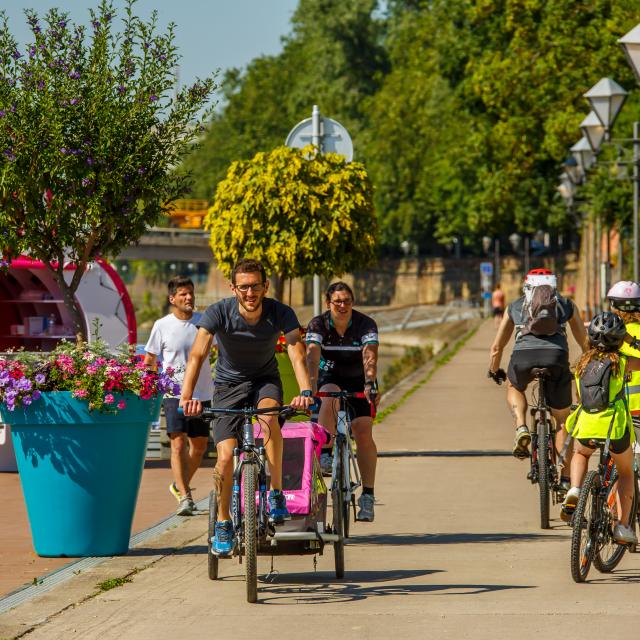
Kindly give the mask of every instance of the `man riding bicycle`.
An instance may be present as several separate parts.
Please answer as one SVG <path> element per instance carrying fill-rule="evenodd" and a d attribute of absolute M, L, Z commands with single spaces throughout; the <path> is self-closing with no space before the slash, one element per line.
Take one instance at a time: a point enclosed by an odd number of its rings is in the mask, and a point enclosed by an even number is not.
<path fill-rule="evenodd" d="M 288 352 L 301 393 L 289 402 L 294 409 L 307 410 L 313 402 L 310 381 L 305 359 L 305 348 L 300 338 L 299 323 L 295 313 L 289 306 L 266 296 L 269 286 L 264 267 L 257 260 L 243 259 L 233 267 L 230 286 L 234 295 L 209 306 L 198 323 L 198 331 L 191 350 L 185 374 L 180 403 L 186 416 L 198 416 L 202 410 L 201 401 L 191 398 L 200 368 L 208 355 L 215 334 L 218 348 L 212 406 L 216 408 L 239 409 L 249 406 L 264 408 L 279 406 L 283 400 L 283 390 L 275 356 L 275 347 L 280 335 L 284 334 Z M 237 444 L 237 434 L 242 425 L 242 416 L 221 416 L 214 419 L 213 434 L 218 456 L 213 478 L 222 482 L 219 492 L 218 520 L 213 541 L 213 553 L 227 556 L 232 550 L 233 531 L 229 508 L 232 489 L 233 451 Z M 271 489 L 268 500 L 270 521 L 276 526 L 290 518 L 282 488 L 282 468 L 283 442 L 277 415 L 265 415 L 260 419 L 271 476 Z"/>
<path fill-rule="evenodd" d="M 326 291 L 327 311 L 311 320 L 306 332 L 307 358 L 313 391 L 338 391 L 365 392 L 366 399 L 354 399 L 349 402 L 352 432 L 356 441 L 358 466 L 362 477 L 363 490 L 358 502 L 359 509 L 356 519 L 371 522 L 374 518 L 374 487 L 377 457 L 377 448 L 372 436 L 373 422 L 370 403 L 378 404 L 377 387 L 378 328 L 373 319 L 353 309 L 354 295 L 350 287 L 344 282 L 335 282 Z M 329 432 L 335 434 L 338 400 L 330 398 L 323 398 L 318 420 Z"/>
<path fill-rule="evenodd" d="M 571 376 L 568 357 L 569 350 L 566 333 L 566 323 L 570 328 L 575 340 L 584 352 L 589 348 L 588 338 L 575 304 L 557 294 L 555 275 L 549 269 L 532 269 L 526 276 L 523 287 L 524 295 L 509 305 L 491 347 L 488 376 L 498 384 L 507 379 L 507 403 L 514 419 L 516 429 L 513 450 L 514 457 L 525 460 L 529 455 L 528 448 L 531 441 L 531 435 L 526 424 L 527 400 L 525 394 L 528 385 L 533 379 L 532 368 L 547 368 L 551 372 L 545 383 L 547 400 L 556 424 L 556 450 L 561 451 L 567 436 L 564 426 L 569 413 L 572 400 Z M 515 329 L 515 340 L 507 374 L 500 367 L 503 351 Z M 570 478 L 563 476 L 560 481 L 568 488 Z M 565 467 L 569 469 L 569 459 L 565 459 Z"/>

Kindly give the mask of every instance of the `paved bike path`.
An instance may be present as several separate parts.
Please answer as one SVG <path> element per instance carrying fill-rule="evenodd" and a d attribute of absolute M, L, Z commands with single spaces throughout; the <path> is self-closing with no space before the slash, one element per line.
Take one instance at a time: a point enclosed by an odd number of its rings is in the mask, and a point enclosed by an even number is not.
<path fill-rule="evenodd" d="M 147 638 L 181 640 L 209 637 L 240 639 L 266 635 L 286 640 L 319 635 L 346 638 L 508 638 L 533 638 L 544 632 L 599 639 L 605 633 L 636 632 L 640 623 L 637 592 L 640 575 L 640 555 L 624 557 L 619 571 L 604 577 L 592 569 L 590 584 L 574 585 L 569 573 L 569 530 L 556 519 L 550 532 L 538 529 L 537 492 L 525 479 L 526 464 L 496 453 L 510 449 L 512 430 L 504 399 L 505 391 L 486 379 L 487 352 L 494 330 L 487 321 L 460 352 L 379 426 L 376 433 L 381 452 L 405 450 L 420 455 L 380 458 L 375 523 L 357 523 L 346 551 L 346 579 L 335 580 L 331 547 L 319 558 L 316 572 L 311 557 L 278 557 L 274 562 L 277 572 L 272 581 L 259 584 L 259 603 L 251 606 L 244 601 L 243 567 L 230 560 L 221 565 L 221 581 L 211 583 L 206 576 L 204 518 L 191 520 L 182 531 L 186 544 L 181 552 L 162 558 L 133 577 L 132 581 L 45 620 L 29 636 L 29 640 Z M 28 609 L 0 616 L 0 638 L 19 619 L 36 618 L 45 604 L 32 602 Z M 264 574 L 270 569 L 269 558 L 260 558 L 259 570 Z M 189 543 L 187 533 L 200 536 Z M 53 590 L 47 598 L 62 597 Z"/>

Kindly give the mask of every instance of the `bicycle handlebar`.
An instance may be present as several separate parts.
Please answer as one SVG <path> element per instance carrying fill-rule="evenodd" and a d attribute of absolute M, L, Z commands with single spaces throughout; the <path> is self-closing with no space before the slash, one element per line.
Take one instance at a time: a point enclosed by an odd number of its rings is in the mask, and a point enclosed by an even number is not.
<path fill-rule="evenodd" d="M 279 406 L 263 408 L 247 407 L 240 409 L 236 409 L 209 407 L 204 407 L 201 413 L 196 416 L 186 416 L 189 417 L 197 417 L 212 418 L 216 415 L 240 415 L 246 417 L 251 417 L 259 415 L 279 414 L 284 417 L 288 417 L 298 413 L 305 413 L 288 405 Z M 178 413 L 183 415 L 184 411 L 183 407 L 178 407 Z"/>
<path fill-rule="evenodd" d="M 336 391 L 320 391 L 313 395 L 319 398 L 324 398 L 322 397 L 345 399 L 351 398 L 356 399 L 367 399 L 366 393 L 362 392 Z M 371 417 L 375 418 L 377 412 L 375 402 L 369 401 L 371 409 Z M 377 394 L 377 391 L 370 391 L 370 397 L 374 398 Z"/>

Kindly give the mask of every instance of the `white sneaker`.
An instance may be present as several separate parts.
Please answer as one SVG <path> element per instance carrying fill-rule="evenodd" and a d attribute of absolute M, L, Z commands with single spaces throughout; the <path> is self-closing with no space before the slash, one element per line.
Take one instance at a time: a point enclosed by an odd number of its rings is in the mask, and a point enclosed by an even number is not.
<path fill-rule="evenodd" d="M 359 509 L 356 518 L 359 521 L 374 522 L 374 496 L 370 494 L 366 494 L 362 493 L 358 499 L 357 502 Z"/>
<path fill-rule="evenodd" d="M 637 544 L 638 541 L 635 533 L 633 529 L 619 523 L 614 527 L 613 536 L 614 540 L 620 544 Z"/>
<path fill-rule="evenodd" d="M 578 502 L 580 494 L 580 487 L 570 487 L 561 506 L 560 518 L 565 522 L 570 522 Z"/>

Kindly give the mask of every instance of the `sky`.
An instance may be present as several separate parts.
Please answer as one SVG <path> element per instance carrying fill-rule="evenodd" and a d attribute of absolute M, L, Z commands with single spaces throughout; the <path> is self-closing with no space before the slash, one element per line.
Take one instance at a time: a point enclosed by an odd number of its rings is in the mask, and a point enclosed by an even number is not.
<path fill-rule="evenodd" d="M 281 37 L 291 32 L 289 22 L 299 0 L 138 0 L 133 11 L 143 18 L 148 18 L 153 9 L 157 9 L 161 28 L 174 21 L 177 25 L 175 42 L 182 57 L 179 71 L 181 84 L 190 84 L 197 77 L 205 77 L 216 69 L 221 68 L 220 81 L 225 69 L 232 67 L 245 67 L 255 56 L 277 54 L 282 50 Z M 43 14 L 51 7 L 56 7 L 68 13 L 72 21 L 88 24 L 89 20 L 88 8 L 97 6 L 99 1 L 65 0 L 6 0 L 0 5 L 7 15 L 11 31 L 20 44 L 30 41 L 30 31 L 22 13 L 26 7 Z M 113 0 L 116 8 L 124 6 L 122 0 Z"/>

